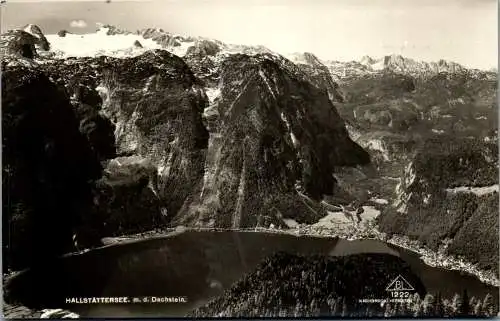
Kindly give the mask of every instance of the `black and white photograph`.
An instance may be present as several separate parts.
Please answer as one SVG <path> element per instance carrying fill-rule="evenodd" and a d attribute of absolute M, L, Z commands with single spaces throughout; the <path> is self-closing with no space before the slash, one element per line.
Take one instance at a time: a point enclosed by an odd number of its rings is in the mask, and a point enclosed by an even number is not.
<path fill-rule="evenodd" d="M 442 318 L 493 318 L 499 315 L 499 167 L 498 130 L 498 0 L 2 0 L 0 6 L 2 181 L 2 316 L 7 319 L 190 318 L 315 318 L 319 319 Z"/>

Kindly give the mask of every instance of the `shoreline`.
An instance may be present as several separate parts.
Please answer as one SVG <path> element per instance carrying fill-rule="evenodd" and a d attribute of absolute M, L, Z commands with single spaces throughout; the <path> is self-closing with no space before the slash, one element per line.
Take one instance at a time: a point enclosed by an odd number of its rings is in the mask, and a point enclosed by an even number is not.
<path fill-rule="evenodd" d="M 386 241 L 386 242 L 420 255 L 420 259 L 426 264 L 433 267 L 464 272 L 469 274 L 477 278 L 483 283 L 496 287 L 500 287 L 500 281 L 493 271 L 485 271 L 477 267 L 477 264 L 473 264 L 462 259 L 458 258 L 431 250 L 418 243 L 417 241 L 410 239 L 406 236 L 397 235 Z"/>
<path fill-rule="evenodd" d="M 94 249 L 105 248 L 114 246 L 170 237 L 186 232 L 236 232 L 261 233 L 291 235 L 298 237 L 339 238 L 350 241 L 367 239 L 381 241 L 401 248 L 419 255 L 419 258 L 428 266 L 449 270 L 461 271 L 475 277 L 481 282 L 496 287 L 500 287 L 500 280 L 493 272 L 481 270 L 477 265 L 455 257 L 434 251 L 405 236 L 396 235 L 388 240 L 385 234 L 373 229 L 368 229 L 360 230 L 350 229 L 340 232 L 330 228 L 309 226 L 305 225 L 298 228 L 283 229 L 271 228 L 241 228 L 237 229 L 223 228 L 180 227 L 167 229 L 160 231 L 151 231 L 118 237 L 103 238 L 105 245 Z M 83 253 L 82 252 L 70 254 L 72 255 Z"/>
<path fill-rule="evenodd" d="M 464 272 L 476 278 L 482 283 L 499 288 L 500 282 L 492 272 L 483 271 L 475 265 L 459 259 L 428 249 L 416 241 L 404 236 L 394 236 L 390 239 L 370 225 L 369 220 L 362 229 L 351 226 L 345 230 L 337 230 L 326 227 L 307 225 L 288 229 L 266 228 L 241 228 L 237 229 L 225 228 L 215 228 L 189 227 L 179 226 L 175 228 L 169 228 L 115 237 L 107 237 L 102 239 L 104 245 L 99 247 L 66 254 L 63 257 L 83 254 L 90 251 L 128 244 L 144 242 L 160 239 L 166 239 L 187 232 L 227 232 L 274 234 L 288 235 L 299 237 L 330 238 L 340 238 L 348 241 L 365 240 L 375 240 L 390 244 L 419 255 L 423 263 L 429 266 L 449 270 L 454 270 Z M 35 316 L 43 319 L 56 317 L 73 318 L 79 318 L 79 315 L 71 311 L 59 309 L 32 310 L 23 306 L 11 304 L 8 313 L 12 319 L 22 315 Z M 24 272 L 24 270 L 10 273 L 3 273 L 4 281 Z"/>
<path fill-rule="evenodd" d="M 468 274 L 476 278 L 481 282 L 494 287 L 500 287 L 500 280 L 490 271 L 485 271 L 477 267 L 477 265 L 455 257 L 434 251 L 424 246 L 417 241 L 409 239 L 407 236 L 396 235 L 389 239 L 386 237 L 385 233 L 380 232 L 372 227 L 361 229 L 352 227 L 342 231 L 326 227 L 317 227 L 309 225 L 294 228 L 284 229 L 259 227 L 255 228 L 215 228 L 189 227 L 179 226 L 175 228 L 167 228 L 160 230 L 153 230 L 140 233 L 132 234 L 116 237 L 106 237 L 102 239 L 104 245 L 94 248 L 65 254 L 61 257 L 67 257 L 79 255 L 92 251 L 129 244 L 144 242 L 172 237 L 187 232 L 228 232 L 251 233 L 276 234 L 289 235 L 297 237 L 338 238 L 349 241 L 362 240 L 375 240 L 390 244 L 411 252 L 417 254 L 424 264 L 432 267 L 463 272 Z M 25 272 L 24 270 L 7 273 L 3 273 L 4 284 L 9 279 Z"/>

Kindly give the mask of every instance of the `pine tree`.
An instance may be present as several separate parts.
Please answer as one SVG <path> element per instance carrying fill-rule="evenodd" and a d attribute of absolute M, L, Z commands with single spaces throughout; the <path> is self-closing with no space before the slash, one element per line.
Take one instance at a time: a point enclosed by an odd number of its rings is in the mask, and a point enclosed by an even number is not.
<path fill-rule="evenodd" d="M 451 305 L 452 305 L 452 310 L 453 316 L 460 316 L 462 315 L 463 303 L 462 297 L 457 293 L 456 293 L 453 298 Z"/>
<path fill-rule="evenodd" d="M 417 317 L 422 315 L 422 302 L 420 297 L 418 293 L 415 293 L 413 297 L 412 307 L 412 311 L 414 316 Z"/>
<path fill-rule="evenodd" d="M 411 297 L 406 303 L 402 303 L 403 307 L 404 305 L 405 316 L 409 317 L 410 316 L 413 314 L 413 311 L 414 297 Z"/>
<path fill-rule="evenodd" d="M 401 314 L 399 314 L 403 317 L 407 317 L 411 316 L 411 311 L 409 303 L 402 302 L 400 308 Z"/>
<path fill-rule="evenodd" d="M 485 316 L 490 317 L 494 316 L 494 306 L 493 297 L 488 293 L 485 297 L 483 301 L 482 310 L 483 315 Z"/>
<path fill-rule="evenodd" d="M 393 304 L 395 305 L 394 306 L 393 308 L 394 312 L 392 316 L 401 316 L 401 303 L 397 302 Z"/>
<path fill-rule="evenodd" d="M 447 299 L 445 299 L 442 301 L 443 305 L 443 313 L 444 317 L 449 317 L 453 316 L 453 310 L 451 302 Z"/>
<path fill-rule="evenodd" d="M 476 300 L 475 296 L 472 296 L 469 301 L 470 312 L 472 313 L 475 311 L 473 311 L 477 302 L 477 298 Z"/>
<path fill-rule="evenodd" d="M 317 308 L 317 302 L 315 298 L 313 298 L 310 303 L 309 306 L 310 310 L 314 313 L 316 312 Z"/>
<path fill-rule="evenodd" d="M 462 303 L 461 316 L 469 316 L 471 311 L 469 301 L 469 297 L 466 289 L 464 289 L 462 296 Z"/>
<path fill-rule="evenodd" d="M 368 304 L 365 306 L 364 315 L 366 317 L 371 317 L 372 315 L 371 308 L 370 304 Z"/>
<path fill-rule="evenodd" d="M 482 316 L 482 305 L 483 303 L 479 298 L 475 304 L 474 309 L 474 316 L 478 317 L 481 316 Z"/>
<path fill-rule="evenodd" d="M 359 306 L 355 301 L 353 304 L 353 308 L 351 313 L 350 316 L 352 316 L 357 317 L 361 315 L 361 311 Z"/>
<path fill-rule="evenodd" d="M 342 309 L 342 303 L 341 298 L 335 298 L 334 301 L 333 312 L 333 316 L 340 316 L 342 312 L 341 307 Z"/>
<path fill-rule="evenodd" d="M 346 299 L 345 296 L 342 300 L 342 309 L 341 316 L 344 317 L 348 317 L 349 315 L 349 313 Z"/>
<path fill-rule="evenodd" d="M 402 317 L 406 317 L 411 316 L 411 313 L 409 309 L 408 308 L 408 303 L 405 302 L 401 302 L 396 305 L 395 312 L 396 313 L 395 316 Z"/>
<path fill-rule="evenodd" d="M 388 302 L 385 304 L 385 308 L 384 317 L 390 317 L 394 315 L 394 311 L 390 303 Z"/>
<path fill-rule="evenodd" d="M 300 317 L 301 315 L 301 306 L 300 301 L 297 300 L 294 311 L 294 317 Z"/>
<path fill-rule="evenodd" d="M 424 299 L 422 303 L 423 309 L 423 315 L 427 317 L 432 316 L 434 312 L 435 306 L 435 301 L 434 296 L 430 295 L 432 294 L 427 294 L 424 298 Z"/>
<path fill-rule="evenodd" d="M 419 305 L 418 303 L 415 307 L 414 317 L 420 317 L 424 315 L 423 311 L 422 300 Z"/>
<path fill-rule="evenodd" d="M 434 311 L 433 316 L 440 318 L 444 316 L 444 308 L 442 300 L 441 294 L 442 293 L 438 292 L 435 302 Z"/>

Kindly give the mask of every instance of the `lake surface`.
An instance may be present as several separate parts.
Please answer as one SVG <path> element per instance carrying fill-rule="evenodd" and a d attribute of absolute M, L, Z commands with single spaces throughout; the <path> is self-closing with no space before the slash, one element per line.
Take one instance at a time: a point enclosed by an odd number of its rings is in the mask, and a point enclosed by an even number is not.
<path fill-rule="evenodd" d="M 419 276 L 429 293 L 441 292 L 444 297 L 449 297 L 466 289 L 470 297 L 474 296 L 483 298 L 489 292 L 498 302 L 498 289 L 483 283 L 473 276 L 460 272 L 431 267 L 423 263 L 415 253 L 377 240 L 359 240 L 355 241 L 276 234 L 244 232 L 203 232 L 189 231 L 178 235 L 93 250 L 83 254 L 68 256 L 25 273 L 16 278 L 8 289 L 10 295 L 29 307 L 40 308 L 66 308 L 79 314 L 83 317 L 179 317 L 219 295 L 245 274 L 252 271 L 264 258 L 278 251 L 284 251 L 295 254 L 319 254 L 337 256 L 361 253 L 386 253 L 398 256 L 411 265 L 412 271 Z M 65 304 L 65 299 L 73 297 L 112 297 L 117 296 L 137 297 L 152 296 L 186 296 L 188 303 L 124 304 Z"/>

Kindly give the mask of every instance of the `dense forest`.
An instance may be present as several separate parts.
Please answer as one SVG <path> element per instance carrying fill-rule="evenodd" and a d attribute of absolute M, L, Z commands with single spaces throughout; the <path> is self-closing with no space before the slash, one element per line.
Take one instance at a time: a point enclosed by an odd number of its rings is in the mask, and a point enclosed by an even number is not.
<path fill-rule="evenodd" d="M 352 255 L 343 257 L 299 256 L 282 253 L 278 253 L 263 261 L 255 271 L 245 276 L 223 295 L 191 313 L 192 317 L 317 317 L 324 316 L 357 317 L 461 317 L 474 316 L 489 317 L 497 315 L 498 309 L 492 295 L 488 294 L 483 298 L 468 297 L 467 291 L 448 298 L 443 297 L 440 293 L 433 294 L 427 293 L 420 281 L 399 258 L 390 255 L 372 254 Z M 383 301 L 388 299 L 386 287 L 398 273 L 404 276 L 415 289 L 404 302 Z M 361 302 L 360 299 L 378 299 L 383 302 L 368 303 Z"/>
<path fill-rule="evenodd" d="M 469 297 L 465 291 L 462 295 L 456 294 L 451 298 L 443 298 L 440 294 L 434 295 L 428 294 L 423 299 L 417 294 L 405 303 L 387 303 L 382 306 L 362 304 L 354 305 L 341 297 L 329 298 L 326 309 L 318 308 L 317 302 L 311 299 L 310 304 L 303 304 L 299 302 L 294 306 L 288 307 L 272 307 L 256 306 L 251 309 L 240 310 L 249 304 L 241 303 L 236 306 L 222 306 L 214 304 L 193 313 L 195 317 L 289 317 L 423 317 L 456 318 L 476 317 L 481 318 L 493 317 L 497 315 L 493 297 L 489 294 L 482 298 Z"/>
<path fill-rule="evenodd" d="M 378 224 L 381 231 L 390 234 L 406 235 L 437 251 L 443 247 L 445 243 L 450 245 L 445 250 L 447 254 L 464 258 L 471 263 L 476 263 L 483 269 L 498 272 L 498 193 L 493 190 L 489 192 L 481 192 L 481 188 L 486 190 L 498 183 L 498 146 L 494 143 L 482 142 L 476 139 L 453 138 L 448 136 L 445 138 L 427 139 L 418 150 L 413 161 L 404 173 L 405 183 L 398 197 L 406 204 L 406 212 L 402 214 L 392 207 L 386 208 L 378 219 Z M 472 189 L 478 188 L 477 193 Z"/>
<path fill-rule="evenodd" d="M 449 188 L 457 186 L 486 186 L 498 183 L 498 145 L 493 142 L 488 143 L 477 139 L 471 139 L 457 138 L 450 135 L 444 136 L 427 139 L 419 149 L 414 160 L 415 171 L 421 178 L 426 180 L 431 187 L 445 187 Z M 428 186 L 423 187 L 428 189 Z"/>

